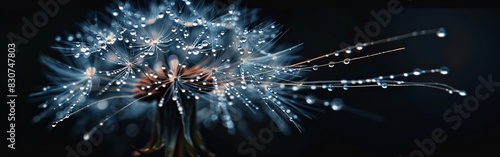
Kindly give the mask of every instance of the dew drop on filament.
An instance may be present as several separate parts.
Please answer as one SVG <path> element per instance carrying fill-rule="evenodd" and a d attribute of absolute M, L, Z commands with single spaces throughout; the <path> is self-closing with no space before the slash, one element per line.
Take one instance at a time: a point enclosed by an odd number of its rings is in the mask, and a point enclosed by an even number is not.
<path fill-rule="evenodd" d="M 441 38 L 445 37 L 446 35 L 446 30 L 443 28 L 439 28 L 437 32 L 436 33 L 437 36 Z"/>
<path fill-rule="evenodd" d="M 314 65 L 313 68 L 313 70 L 318 70 L 318 65 Z"/>
<path fill-rule="evenodd" d="M 328 64 L 329 67 L 332 68 L 334 67 L 335 62 L 334 61 L 330 61 Z"/>
<path fill-rule="evenodd" d="M 439 70 L 439 72 L 443 75 L 447 75 L 449 73 L 449 69 L 446 67 L 441 67 Z"/>

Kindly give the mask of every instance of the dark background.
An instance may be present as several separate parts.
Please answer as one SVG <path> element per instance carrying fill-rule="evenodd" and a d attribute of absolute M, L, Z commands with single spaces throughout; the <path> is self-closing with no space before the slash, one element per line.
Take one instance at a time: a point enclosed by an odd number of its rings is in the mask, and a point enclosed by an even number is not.
<path fill-rule="evenodd" d="M 480 102 L 480 107 L 467 118 L 457 130 L 450 129 L 451 124 L 443 121 L 443 112 L 457 103 L 462 104 L 465 97 L 450 95 L 443 91 L 418 87 L 407 87 L 403 88 L 370 88 L 339 90 L 318 97 L 329 99 L 336 97 L 342 98 L 347 105 L 385 117 L 384 122 L 378 122 L 347 112 L 334 112 L 325 107 L 325 113 L 316 113 L 317 119 L 301 121 L 305 129 L 302 134 L 295 130 L 289 135 L 275 133 L 273 142 L 265 145 L 265 149 L 258 151 L 257 156 L 407 156 L 411 151 L 418 148 L 412 141 L 431 137 L 431 131 L 435 128 L 443 128 L 448 136 L 447 141 L 437 145 L 433 156 L 500 156 L 500 93 L 498 88 L 488 99 Z M 492 74 L 493 80 L 500 81 L 500 19 L 500 9 L 482 1 L 468 2 L 442 1 L 438 2 L 422 1 L 402 1 L 403 10 L 400 14 L 394 15 L 388 27 L 382 27 L 379 35 L 370 39 L 375 40 L 419 30 L 443 27 L 447 28 L 447 38 L 438 38 L 432 35 L 403 40 L 367 48 L 360 54 L 375 52 L 405 46 L 405 51 L 353 62 L 347 66 L 339 65 L 332 69 L 322 69 L 322 72 L 311 75 L 311 79 L 355 79 L 411 71 L 415 68 L 437 68 L 444 66 L 450 67 L 450 75 L 426 75 L 407 79 L 413 81 L 433 81 L 442 82 L 467 91 L 471 96 L 479 82 L 476 77 Z M 60 12 L 48 22 L 27 45 L 19 45 L 18 53 L 16 57 L 16 87 L 18 94 L 16 109 L 16 150 L 4 150 L 1 156 L 66 156 L 66 145 L 74 147 L 82 138 L 69 135 L 69 125 L 47 130 L 48 123 L 31 123 L 32 117 L 38 113 L 37 104 L 26 100 L 28 94 L 40 90 L 43 74 L 39 72 L 38 53 L 49 52 L 55 35 L 63 35 L 66 31 L 78 28 L 77 23 L 86 20 L 87 14 L 96 11 L 101 11 L 112 3 L 108 0 L 96 2 L 73 0 L 66 5 L 60 7 Z M 309 58 L 339 49 L 339 43 L 344 42 L 353 44 L 354 26 L 364 29 L 367 22 L 376 20 L 370 15 L 370 11 L 386 10 L 387 1 L 356 1 L 328 3 L 314 0 L 296 2 L 278 1 L 272 4 L 262 0 L 247 2 L 243 2 L 243 6 L 262 8 L 262 16 L 274 19 L 285 26 L 288 31 L 280 42 L 290 44 L 305 43 L 298 55 Z M 22 24 L 20 19 L 24 16 L 31 18 L 34 13 L 41 10 L 35 1 L 19 1 L 4 2 L 1 16 L 2 44 L 8 44 L 5 37 L 8 32 L 20 33 Z M 210 149 L 219 156 L 239 156 L 237 146 L 248 136 L 236 135 L 228 135 L 223 127 L 219 125 L 212 129 L 203 129 L 202 132 Z M 130 146 L 121 151 L 112 149 L 114 145 L 139 145 L 148 135 L 142 132 L 141 136 L 129 140 L 125 139 L 105 142 L 94 148 L 91 156 L 109 156 L 114 155 L 121 156 L 131 151 Z M 250 122 L 251 136 L 256 136 L 260 129 L 268 127 L 269 122 L 261 123 Z M 3 107 L 3 114 L 7 115 L 8 107 Z M 5 123 L 4 130 L 8 129 Z"/>

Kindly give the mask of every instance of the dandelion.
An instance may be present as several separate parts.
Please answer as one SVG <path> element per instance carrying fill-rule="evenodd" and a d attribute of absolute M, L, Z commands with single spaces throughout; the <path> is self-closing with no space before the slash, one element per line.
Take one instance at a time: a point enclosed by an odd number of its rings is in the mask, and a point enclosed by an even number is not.
<path fill-rule="evenodd" d="M 53 48 L 65 56 L 66 64 L 43 55 L 41 61 L 53 72 L 48 78 L 56 83 L 31 96 L 53 96 L 41 105 L 45 110 L 38 116 L 43 117 L 54 117 L 53 127 L 76 114 L 96 105 L 104 103 L 121 107 L 99 121 L 94 128 L 83 136 L 87 139 L 96 129 L 127 108 L 145 102 L 153 103 L 154 116 L 150 141 L 143 147 L 138 148 L 134 155 L 148 154 L 164 148 L 166 156 L 181 155 L 186 152 L 192 155 L 214 156 L 204 144 L 203 139 L 198 131 L 199 122 L 205 125 L 220 121 L 229 133 L 235 133 L 238 123 L 243 120 L 242 115 L 263 112 L 273 119 L 282 132 L 288 131 L 288 124 L 293 124 L 300 132 L 303 128 L 299 124 L 301 118 L 314 118 L 313 110 L 320 110 L 313 104 L 321 104 L 335 111 L 339 111 L 350 108 L 341 99 L 321 100 L 314 95 L 315 91 L 321 90 L 328 91 L 373 87 L 385 88 L 394 87 L 428 87 L 464 96 L 465 92 L 442 83 L 434 82 L 412 82 L 399 79 L 430 74 L 448 74 L 448 68 L 444 67 L 433 69 L 417 69 L 404 73 L 353 80 L 309 80 L 306 76 L 312 73 L 321 73 L 324 68 L 336 68 L 371 57 L 404 51 L 403 47 L 357 56 L 351 50 L 363 51 L 365 47 L 425 35 L 447 36 L 444 28 L 417 31 L 385 39 L 355 45 L 310 58 L 292 55 L 301 45 L 285 47 L 276 44 L 283 34 L 280 25 L 273 22 L 259 20 L 255 11 L 244 9 L 231 5 L 222 10 L 214 10 L 212 5 L 204 2 L 193 2 L 188 0 L 174 1 L 165 0 L 161 2 L 151 2 L 147 9 L 130 2 L 120 2 L 108 9 L 109 13 L 107 18 L 90 20 L 86 23 L 81 24 L 81 31 L 71 35 L 71 40 L 60 40 Z M 297 91 L 311 91 L 309 95 L 302 95 Z M 345 58 L 340 58 L 339 53 L 350 54 Z M 124 106 L 118 99 L 127 100 Z"/>

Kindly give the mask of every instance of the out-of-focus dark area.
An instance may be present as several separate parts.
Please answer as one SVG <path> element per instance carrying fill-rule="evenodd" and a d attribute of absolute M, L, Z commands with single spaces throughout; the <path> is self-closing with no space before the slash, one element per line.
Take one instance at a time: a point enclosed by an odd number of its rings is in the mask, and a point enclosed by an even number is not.
<path fill-rule="evenodd" d="M 444 39 L 429 35 L 367 47 L 360 52 L 351 54 L 357 56 L 400 47 L 406 47 L 404 51 L 351 62 L 349 65 L 337 65 L 333 68 L 324 68 L 308 77 L 315 80 L 337 79 L 360 79 L 412 71 L 416 68 L 428 69 L 446 66 L 451 70 L 448 75 L 431 74 L 402 79 L 409 81 L 432 82 L 441 82 L 466 91 L 470 95 L 474 96 L 481 76 L 487 79 L 490 74 L 495 82 L 500 82 L 500 19 L 500 10 L 480 1 L 472 4 L 462 2 L 444 1 L 437 2 L 400 0 L 401 12 L 397 14 L 392 14 L 385 27 L 370 13 L 387 10 L 387 1 L 373 1 L 333 2 L 333 4 L 317 0 L 296 2 L 280 1 L 269 3 L 263 0 L 241 2 L 242 6 L 261 8 L 262 18 L 270 18 L 285 26 L 286 34 L 281 38 L 280 43 L 291 45 L 303 43 L 302 49 L 296 53 L 306 59 L 314 57 L 340 49 L 339 44 L 343 42 L 354 45 L 355 27 L 365 30 L 368 23 L 375 22 L 379 24 L 379 32 L 368 38 L 375 40 L 426 29 L 445 27 L 448 33 Z M 496 87 L 490 91 L 490 97 L 480 101 L 477 110 L 471 112 L 468 118 L 461 118 L 461 125 L 455 130 L 451 128 L 456 121 L 446 122 L 443 117 L 446 110 L 453 109 L 453 104 L 464 104 L 465 98 L 455 94 L 451 95 L 444 91 L 421 87 L 390 87 L 386 89 L 376 88 L 355 88 L 330 92 L 319 92 L 317 97 L 325 99 L 340 98 L 351 107 L 385 117 L 384 121 L 378 122 L 365 117 L 347 112 L 336 112 L 327 107 L 322 108 L 325 112 L 314 113 L 317 117 L 311 120 L 304 118 L 301 123 L 305 129 L 300 133 L 292 126 L 292 132 L 288 135 L 272 132 L 272 140 L 266 144 L 259 142 L 258 148 L 248 145 L 243 149 L 255 151 L 256 156 L 410 156 L 413 150 L 419 150 L 423 156 L 500 156 L 500 88 Z M 16 57 L 16 88 L 18 92 L 16 107 L 16 151 L 3 147 L 8 156 L 64 156 L 68 155 L 67 146 L 75 148 L 81 140 L 81 136 L 74 136 L 70 131 L 69 124 L 48 131 L 49 123 L 33 123 L 31 118 L 40 112 L 36 103 L 27 100 L 28 94 L 39 90 L 44 82 L 38 59 L 41 52 L 52 52 L 50 48 L 56 36 L 79 29 L 78 23 L 87 20 L 87 15 L 96 12 L 104 12 L 106 7 L 114 4 L 111 0 L 97 1 L 71 0 L 66 4 L 60 6 L 59 11 L 54 17 L 50 17 L 46 25 L 38 29 L 38 34 L 23 45 L 19 45 Z M 242 153 L 237 147 L 243 142 L 249 142 L 248 137 L 258 137 L 260 132 L 270 126 L 268 122 L 260 123 L 249 121 L 250 135 L 229 135 L 222 124 L 210 129 L 201 129 L 202 133 L 210 150 L 221 157 L 232 156 L 250 156 L 251 153 Z M 3 2 L 1 18 L 2 44 L 7 45 L 6 34 L 10 32 L 20 33 L 24 17 L 31 18 L 35 12 L 42 11 L 36 1 L 18 1 Z M 149 138 L 149 132 L 141 131 L 137 137 L 130 139 L 115 137 L 112 140 L 105 134 L 103 143 L 93 147 L 90 156 L 128 156 L 135 146 L 141 147 L 145 139 Z M 432 153 L 426 154 L 415 142 L 433 137 L 432 132 L 437 128 L 441 128 L 447 136 L 446 142 L 434 144 Z M 317 63 L 327 63 L 331 60 L 342 60 L 343 56 L 324 59 Z M 3 114 L 8 115 L 8 108 L 4 106 Z M 123 132 L 123 128 L 118 128 L 118 133 Z M 489 91 L 482 88 L 481 93 Z M 3 126 L 4 130 L 8 130 L 7 126 Z M 424 145 L 430 149 L 432 145 Z"/>

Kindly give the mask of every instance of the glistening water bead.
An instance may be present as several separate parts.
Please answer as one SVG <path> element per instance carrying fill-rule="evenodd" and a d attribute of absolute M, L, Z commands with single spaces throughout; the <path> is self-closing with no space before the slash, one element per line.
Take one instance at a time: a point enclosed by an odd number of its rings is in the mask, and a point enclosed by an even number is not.
<path fill-rule="evenodd" d="M 349 64 L 351 60 L 348 58 L 347 58 L 343 60 L 344 65 L 345 64 Z"/>
<path fill-rule="evenodd" d="M 341 110 L 344 106 L 344 102 L 340 99 L 338 98 L 334 98 L 336 99 L 333 99 L 331 103 L 330 102 L 331 108 L 332 110 L 337 111 Z"/>
<path fill-rule="evenodd" d="M 356 46 L 357 51 L 358 50 L 362 50 L 363 48 L 363 44 L 361 43 L 357 43 Z"/>
<path fill-rule="evenodd" d="M 310 95 L 308 96 L 306 96 L 305 100 L 306 98 L 306 103 L 309 104 L 314 104 L 316 100 L 316 98 L 314 96 Z"/>
<path fill-rule="evenodd" d="M 385 83 L 381 83 L 381 87 L 383 88 L 387 88 L 388 87 L 387 83 L 383 82 Z"/>
<path fill-rule="evenodd" d="M 313 70 L 318 70 L 318 65 L 314 65 L 313 68 Z"/>
<path fill-rule="evenodd" d="M 329 67 L 332 68 L 334 67 L 335 63 L 334 61 L 330 61 L 328 64 Z"/>
<path fill-rule="evenodd" d="M 448 67 L 441 67 L 439 70 L 440 73 L 444 75 L 447 75 L 449 71 Z"/>
<path fill-rule="evenodd" d="M 348 87 L 350 87 L 346 84 L 344 84 L 343 87 L 344 90 L 348 90 Z"/>
<path fill-rule="evenodd" d="M 37 122 L 42 118 L 53 118 L 53 128 L 67 119 L 77 115 L 86 117 L 93 127 L 82 136 L 86 141 L 100 127 L 117 121 L 115 115 L 122 114 L 136 121 L 150 110 L 154 113 L 149 122 L 153 123 L 151 130 L 158 131 L 143 148 L 138 149 L 135 154 L 151 153 L 164 148 L 165 155 L 170 156 L 185 151 L 194 156 L 213 156 L 204 143 L 198 131 L 198 126 L 209 127 L 219 122 L 232 134 L 237 131 L 245 131 L 246 120 L 253 118 L 255 112 L 262 112 L 271 117 L 281 131 L 289 131 L 288 123 L 302 131 L 299 121 L 303 118 L 311 118 L 313 113 L 307 111 L 311 108 L 324 107 L 337 111 L 350 109 L 340 98 L 331 98 L 338 92 L 359 87 L 379 87 L 386 88 L 390 86 L 419 87 L 427 87 L 465 96 L 465 92 L 442 83 L 435 82 L 431 83 L 408 82 L 395 79 L 419 76 L 436 73 L 444 75 L 449 73 L 447 66 L 436 69 L 417 69 L 405 73 L 351 80 L 337 80 L 331 77 L 324 80 L 308 80 L 307 76 L 332 72 L 334 66 L 341 68 L 364 59 L 390 53 L 402 52 L 405 48 L 400 47 L 380 52 L 372 52 L 366 47 L 426 35 L 436 35 L 441 38 L 447 36 L 444 28 L 417 31 L 388 38 L 349 46 L 343 49 L 326 52 L 316 57 L 294 55 L 301 44 L 282 49 L 277 40 L 283 37 L 282 26 L 272 21 L 258 20 L 261 16 L 250 9 L 241 8 L 233 4 L 220 10 L 209 3 L 184 0 L 168 0 L 139 6 L 135 3 L 118 1 L 108 11 L 104 18 L 94 17 L 78 25 L 79 31 L 55 37 L 56 43 L 52 48 L 68 59 L 63 61 L 42 55 L 41 61 L 51 72 L 49 78 L 55 86 L 45 86 L 41 92 L 30 95 L 35 97 L 42 96 L 50 96 L 48 100 L 41 104 L 42 112 L 32 119 Z M 352 50 L 365 51 L 362 56 L 351 54 Z M 332 95 L 324 98 L 319 94 L 323 90 Z M 135 136 L 135 126 L 126 133 Z M 349 58 L 340 58 L 340 53 L 349 54 Z M 91 114 L 76 114 L 85 111 Z M 308 93 L 307 97 L 301 93 Z"/>
<path fill-rule="evenodd" d="M 439 28 L 437 32 L 436 33 L 437 36 L 442 38 L 443 37 L 447 36 L 446 35 L 446 30 L 443 28 Z"/>

